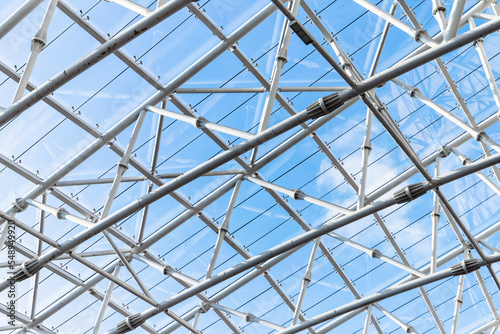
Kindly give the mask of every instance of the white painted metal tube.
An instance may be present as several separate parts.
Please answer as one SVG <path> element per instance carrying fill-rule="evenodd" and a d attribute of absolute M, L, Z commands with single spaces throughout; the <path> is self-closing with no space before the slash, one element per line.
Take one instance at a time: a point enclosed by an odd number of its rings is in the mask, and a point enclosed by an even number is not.
<path fill-rule="evenodd" d="M 38 295 L 39 281 L 40 273 L 37 273 L 32 280 L 32 295 L 30 311 L 30 319 L 34 319 L 36 312 L 36 307 Z M 44 234 L 45 220 L 45 212 L 42 210 L 40 210 L 39 219 L 39 231 L 42 236 Z M 40 256 L 42 253 L 43 247 L 41 238 L 37 242 L 37 256 Z M 41 202 L 46 204 L 47 193 L 43 193 L 41 197 Z"/>
<path fill-rule="evenodd" d="M 436 192 L 433 192 L 433 208 L 431 214 L 432 227 L 431 246 L 431 262 L 430 260 L 431 268 L 430 273 L 433 274 L 437 269 L 437 258 L 438 236 L 438 227 L 440 215 L 439 202 L 439 198 Z M 434 177 L 437 178 L 440 172 L 440 163 L 442 157 L 438 156 L 435 161 L 435 168 Z"/>
<path fill-rule="evenodd" d="M 29 205 L 33 206 L 50 213 L 58 219 L 62 219 L 71 221 L 78 224 L 88 227 L 94 226 L 94 223 L 83 218 L 73 215 L 68 212 L 63 208 L 56 208 L 43 203 L 41 203 L 35 200 L 28 199 L 26 202 Z"/>
<path fill-rule="evenodd" d="M 463 290 L 465 278 L 465 276 L 460 276 L 457 291 L 456 297 L 454 301 L 454 306 L 453 321 L 452 326 L 450 332 L 450 334 L 456 334 L 458 326 L 458 322 L 459 318 L 460 310 L 463 303 Z"/>
<path fill-rule="evenodd" d="M 229 222 L 236 202 L 239 191 L 241 187 L 242 180 L 241 179 L 237 181 L 230 199 L 223 222 L 219 229 L 218 235 L 212 256 L 208 266 L 206 274 L 204 279 L 207 279 L 211 277 L 219 254 L 225 237 L 228 231 Z"/>
<path fill-rule="evenodd" d="M 369 248 L 354 241 L 350 239 L 344 237 L 331 231 L 328 235 L 338 240 L 343 242 L 348 245 L 368 254 L 370 257 L 379 259 L 406 271 L 418 277 L 425 277 L 425 274 L 403 263 L 397 261 L 383 254 L 376 249 Z"/>
<path fill-rule="evenodd" d="M 0 25 L 0 39 L 2 38 L 20 22 L 35 9 L 39 5 L 44 1 L 42 0 L 28 0 L 24 3 L 12 14 L 3 22 Z"/>
<path fill-rule="evenodd" d="M 353 0 L 357 3 L 366 9 L 387 21 L 401 30 L 405 32 L 417 41 L 421 41 L 429 45 L 438 45 L 432 39 L 427 37 L 421 33 L 419 29 L 414 28 L 386 12 L 370 2 L 366 0 Z"/>
<path fill-rule="evenodd" d="M 113 38 L 102 44 L 93 51 L 70 66 L 40 86 L 34 91 L 25 96 L 24 98 L 6 109 L 0 116 L 0 126 L 5 124 L 12 119 L 72 79 L 88 69 L 143 33 L 173 14 L 186 6 L 191 0 L 172 0 L 150 15 L 144 18 L 121 32 Z"/>
<path fill-rule="evenodd" d="M 302 306 L 308 286 L 311 280 L 311 275 L 318 248 L 321 241 L 321 237 L 315 240 L 309 259 L 304 276 L 303 275 L 301 290 L 300 288 L 299 296 L 295 308 L 294 314 L 292 320 L 292 326 L 297 324 L 301 312 Z"/>
<path fill-rule="evenodd" d="M 218 94 L 233 93 L 263 93 L 267 91 L 265 87 L 233 87 L 211 88 L 199 87 L 201 88 L 187 88 L 183 87 L 175 90 L 175 94 L 210 94 L 214 93 Z M 277 88 L 277 92 L 329 92 L 342 91 L 347 89 L 350 87 L 344 86 L 304 86 L 306 87 L 298 86 L 282 86 Z"/>
<path fill-rule="evenodd" d="M 211 203 L 223 195 L 231 189 L 232 189 L 237 181 L 242 176 L 235 176 L 216 190 L 209 195 L 204 198 L 194 205 L 193 210 L 187 210 L 182 213 L 174 219 L 164 226 L 145 239 L 139 246 L 140 249 L 147 249 L 152 245 L 174 229 L 192 217 L 198 214 L 198 212 L 202 210 Z"/>
<path fill-rule="evenodd" d="M 90 179 L 74 180 L 60 181 L 54 184 L 54 186 L 59 187 L 77 186 L 82 185 L 87 185 L 104 184 L 113 183 L 114 178 L 101 178 L 99 179 Z M 207 173 L 202 176 L 214 176 L 227 175 L 242 174 L 245 172 L 241 170 L 215 170 Z M 129 177 L 122 177 L 121 183 L 128 182 L 137 182 L 146 181 L 149 179 L 145 176 L 133 176 Z M 154 175 L 159 179 L 173 179 L 180 176 L 185 173 L 179 172 L 175 173 L 165 173 Z"/>
<path fill-rule="evenodd" d="M 104 0 L 108 2 L 110 2 L 111 1 L 122 6 L 139 14 L 143 16 L 146 16 L 153 12 L 152 10 L 136 3 L 130 0 Z"/>
<path fill-rule="evenodd" d="M 111 297 L 114 287 L 115 283 L 113 281 L 109 281 L 105 296 L 100 307 L 98 315 L 96 318 L 94 325 L 93 333 L 96 334 L 99 332 L 100 325 L 101 325 L 106 309 Z M 119 273 L 121 267 L 120 266 L 116 266 L 112 275 L 115 277 L 117 277 Z"/>
<path fill-rule="evenodd" d="M 118 165 L 118 169 L 116 173 L 101 214 L 101 220 L 107 217 L 111 208 L 113 202 L 121 182 L 121 179 L 124 173 L 128 168 L 128 164 L 130 156 L 134 147 L 144 120 L 146 113 L 143 109 L 140 113 L 133 130 L 131 136 L 124 153 Z"/>
<path fill-rule="evenodd" d="M 87 280 L 82 286 L 76 287 L 70 292 L 60 299 L 38 314 L 28 325 L 31 327 L 37 326 L 64 307 L 70 303 L 90 289 L 104 279 L 105 277 L 96 273 Z M 109 273 L 113 272 L 116 266 L 119 266 L 119 260 L 115 260 L 110 264 L 102 269 Z"/>
<path fill-rule="evenodd" d="M 168 95 L 216 58 L 223 53 L 232 45 L 272 14 L 276 9 L 275 5 L 269 4 L 228 37 L 222 41 L 174 79 L 161 90 L 156 93 L 130 113 L 108 131 L 99 137 L 87 147 L 30 191 L 22 198 L 34 198 L 38 196 L 62 178 L 88 158 L 130 125 L 136 120 L 140 112 L 150 105 L 154 105 L 160 102 Z M 185 2 L 188 0 L 173 0 L 160 8 L 164 15 L 167 15 L 170 8 L 169 4 L 179 1 Z M 150 15 L 147 19 L 158 19 L 156 11 L 155 14 Z M 13 205 L 6 212 L 11 213 L 17 210 Z M 38 89 L 29 94 L 39 94 L 40 86 Z M 104 42 L 100 47 L 109 46 L 109 42 Z M 23 102 L 21 101 L 14 106 L 19 106 Z M 4 112 L 0 117 L 0 124 L 2 116 L 6 115 Z M 137 27 L 137 24 L 130 27 L 132 28 Z M 23 101 L 27 100 L 27 96 Z"/>
<path fill-rule="evenodd" d="M 158 304 L 158 306 L 147 310 L 141 313 L 141 318 L 145 320 L 150 318 L 192 296 L 234 276 L 262 262 L 295 248 L 336 229 L 386 208 L 396 203 L 394 197 L 384 201 L 378 202 L 331 222 L 325 224 L 319 227 L 287 241 L 268 250 L 214 276 L 209 279 L 183 291 L 176 295 Z M 464 167 L 455 171 L 443 175 L 437 180 L 424 184 L 424 189 L 430 189 L 464 176 L 466 173 L 470 174 L 477 170 L 485 168 L 500 161 L 500 153 L 494 156 Z M 445 277 L 438 277 L 442 272 L 433 275 L 418 279 L 404 284 L 405 288 L 410 289 L 421 285 L 411 285 L 431 277 L 430 283 L 434 280 L 438 280 Z M 110 334 L 117 333 L 115 328 L 108 333 Z M 311 323 L 306 321 L 298 326 Z M 4 283 L 6 279 L 0 283 L 0 288 Z M 497 258 L 500 262 L 500 253 Z M 489 257 L 493 259 L 496 261 L 496 257 Z M 311 327 L 308 324 L 305 328 Z"/>
<path fill-rule="evenodd" d="M 434 0 L 432 1 L 433 5 L 433 9 L 432 11 L 433 15 L 438 23 L 440 27 L 441 32 L 445 32 L 447 24 L 446 19 L 446 8 L 445 8 L 440 0 Z"/>
<path fill-rule="evenodd" d="M 148 110 L 149 110 L 160 115 L 175 119 L 183 122 L 188 123 L 197 128 L 206 128 L 215 131 L 217 131 L 245 139 L 249 139 L 255 137 L 255 135 L 247 132 L 229 127 L 215 123 L 209 122 L 201 117 L 196 118 L 174 112 L 153 106 L 148 106 Z"/>
<path fill-rule="evenodd" d="M 244 178 L 249 181 L 267 189 L 271 189 L 278 192 L 285 194 L 292 198 L 296 200 L 303 200 L 334 211 L 345 213 L 350 213 L 353 211 L 338 205 L 319 199 L 315 198 L 303 193 L 299 190 L 293 190 L 256 178 L 251 176 L 245 175 Z"/>
<path fill-rule="evenodd" d="M 500 29 L 500 17 L 499 19 L 485 23 L 475 29 L 466 32 L 452 39 L 447 42 L 434 47 L 411 58 L 401 61 L 396 65 L 373 76 L 357 84 L 355 88 L 345 91 L 339 93 L 342 102 L 344 102 L 354 97 L 364 93 L 415 68 L 455 50 L 476 40 L 492 33 Z"/>
<path fill-rule="evenodd" d="M 337 318 L 331 322 L 322 327 L 318 329 L 317 334 L 322 334 L 331 333 L 332 330 L 349 320 L 361 313 L 367 308 L 360 308 L 347 314 L 341 316 Z"/>
<path fill-rule="evenodd" d="M 465 6 L 467 0 L 455 0 L 453 4 L 449 19 L 449 21 L 445 31 L 443 35 L 443 43 L 445 43 L 456 36 L 460 25 L 460 23 Z"/>
<path fill-rule="evenodd" d="M 373 304 L 372 304 L 368 306 L 367 312 L 367 316 L 366 316 L 364 325 L 362 334 L 368 334 L 370 323 L 371 313 L 372 315 Z"/>
<path fill-rule="evenodd" d="M 31 51 L 23 73 L 19 82 L 12 101 L 12 104 L 16 102 L 21 99 L 23 95 L 27 85 L 28 81 L 33 69 L 38 55 L 46 44 L 47 34 L 47 30 L 56 7 L 58 0 L 50 0 L 49 4 L 43 18 L 41 25 L 39 29 L 33 38 L 31 42 Z"/>
<path fill-rule="evenodd" d="M 419 278 L 407 283 L 374 294 L 355 301 L 339 307 L 335 309 L 314 317 L 297 325 L 282 331 L 278 334 L 287 334 L 296 333 L 306 328 L 325 321 L 339 316 L 360 308 L 399 294 L 421 286 L 447 278 L 452 276 L 452 269 L 446 269 L 423 278 Z M 500 261 L 500 253 L 487 257 L 487 261 L 482 260 L 478 260 L 478 263 L 481 267 L 491 263 Z"/>

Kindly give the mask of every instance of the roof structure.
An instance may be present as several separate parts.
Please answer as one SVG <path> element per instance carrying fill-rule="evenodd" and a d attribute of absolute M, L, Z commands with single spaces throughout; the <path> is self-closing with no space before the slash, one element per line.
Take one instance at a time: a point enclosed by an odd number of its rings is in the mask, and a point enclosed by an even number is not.
<path fill-rule="evenodd" d="M 500 171 L 499 91 L 500 59 L 500 8 L 495 1 L 353 0 L 198 0 L 8 0 L 0 11 L 0 254 L 0 332 L 13 333 L 325 333 L 496 333 L 500 326 L 500 265 Z"/>

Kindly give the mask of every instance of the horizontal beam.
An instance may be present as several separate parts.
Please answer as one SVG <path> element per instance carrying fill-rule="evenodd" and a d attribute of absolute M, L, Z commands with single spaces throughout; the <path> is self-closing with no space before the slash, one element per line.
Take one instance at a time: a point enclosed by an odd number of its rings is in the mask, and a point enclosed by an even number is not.
<path fill-rule="evenodd" d="M 174 93 L 179 94 L 209 94 L 216 93 L 214 94 L 223 93 L 263 93 L 269 91 L 264 87 L 233 87 L 211 88 L 202 87 L 198 88 L 180 88 L 176 89 Z M 344 86 L 322 86 L 324 87 L 316 86 L 292 86 L 284 87 L 282 86 L 277 89 L 278 92 L 331 92 L 344 91 L 350 87 Z"/>

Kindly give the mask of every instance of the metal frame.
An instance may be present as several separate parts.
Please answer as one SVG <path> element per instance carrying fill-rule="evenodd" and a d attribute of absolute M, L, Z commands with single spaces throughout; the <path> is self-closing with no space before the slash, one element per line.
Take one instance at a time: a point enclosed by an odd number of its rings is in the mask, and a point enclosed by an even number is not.
<path fill-rule="evenodd" d="M 500 281 L 492 265 L 500 260 L 497 249 L 486 241 L 500 230 L 500 222 L 474 235 L 440 188 L 473 174 L 496 194 L 500 195 L 499 180 L 500 146 L 486 132 L 499 120 L 497 111 L 478 124 L 446 65 L 441 58 L 464 46 L 473 45 L 479 57 L 495 106 L 500 108 L 500 93 L 485 48 L 488 44 L 488 36 L 500 30 L 500 8 L 491 1 L 482 1 L 464 12 L 466 1 L 454 0 L 448 16 L 441 0 L 432 0 L 432 13 L 440 32 L 430 37 L 404 0 L 394 1 L 387 11 L 366 0 L 353 1 L 384 22 L 379 38 L 374 41 L 375 50 L 368 75 L 364 77 L 354 61 L 324 24 L 324 20 L 303 0 L 273 0 L 231 33 L 227 35 L 200 6 L 189 0 L 158 1 L 154 10 L 128 0 L 113 0 L 104 6 L 120 6 L 144 16 L 109 40 L 64 1 L 50 0 L 38 31 L 33 38 L 31 51 L 22 75 L 2 62 L 0 70 L 17 85 L 11 104 L 0 113 L 0 126 L 7 126 L 41 100 L 94 138 L 92 142 L 53 173 L 43 178 L 0 153 L 0 163 L 33 184 L 33 188 L 0 213 L 0 246 L 7 243 L 9 222 L 36 239 L 35 250 L 16 243 L 15 250 L 27 259 L 0 281 L 0 291 L 6 290 L 12 280 L 31 279 L 29 316 L 17 314 L 18 332 L 52 332 L 47 324 L 72 301 L 89 292 L 100 304 L 92 332 L 124 333 L 140 327 L 150 333 L 169 333 L 182 326 L 192 333 L 200 333 L 199 319 L 212 312 L 234 333 L 244 332 L 228 315 L 239 317 L 249 323 L 282 333 L 294 333 L 304 330 L 314 333 L 326 333 L 364 312 L 363 333 L 369 333 L 370 323 L 378 333 L 384 333 L 378 319 L 383 316 L 406 332 L 420 331 L 377 302 L 417 288 L 438 332 L 448 332 L 432 302 L 433 296 L 422 286 L 459 275 L 450 333 L 457 333 L 462 306 L 465 275 L 474 272 L 481 292 L 494 320 L 486 322 L 472 332 L 479 333 L 500 327 L 500 319 L 491 289 L 484 281 L 485 274 L 500 289 Z M 105 132 L 101 132 L 50 95 L 112 53 L 157 91 Z M 120 49 L 131 41 L 179 11 L 190 11 L 219 41 L 213 48 L 164 85 Z M 356 194 L 356 203 L 347 207 L 266 178 L 266 168 L 309 137 Z M 252 254 L 233 237 L 231 217 L 240 200 L 239 195 L 244 186 L 261 188 L 304 232 L 262 252 Z M 394 85 L 462 131 L 460 135 L 423 159 L 418 156 L 376 91 L 384 85 Z M 49 40 L 47 34 L 52 16 L 57 8 L 100 43 L 96 49 L 36 88 L 29 80 L 39 55 Z M 385 209 L 415 200 L 428 191 L 433 191 L 429 232 L 431 236 L 431 255 L 426 266 L 415 268 L 397 242 L 381 212 Z M 211 258 L 200 279 L 182 273 L 150 251 L 160 240 L 191 219 L 199 220 L 217 235 Z M 158 161 L 164 124 L 171 119 L 190 124 L 223 151 L 187 171 L 158 174 Z M 193 108 L 182 103 L 181 94 L 262 94 L 264 101 L 256 130 L 242 130 L 200 117 Z M 365 298 L 344 271 L 329 247 L 331 238 L 372 258 L 380 260 L 410 276 Z M 359 181 L 342 163 L 318 132 L 359 101 L 366 109 Z M 337 86 L 293 86 L 282 84 L 283 70 L 294 38 L 312 47 L 342 83 Z M 314 274 L 313 268 L 323 257 L 356 299 L 329 311 L 305 318 L 304 305 Z M 410 168 L 371 193 L 367 193 L 367 181 L 377 176 L 370 170 L 374 116 L 411 164 Z M 256 279 L 262 274 L 271 289 L 293 314 L 288 323 L 280 323 L 245 308 L 237 309 L 227 306 L 224 299 Z M 225 52 L 232 53 L 263 87 L 191 87 L 184 84 Z M 269 81 L 239 47 L 238 41 L 276 12 L 281 28 Z M 406 81 L 404 74 L 434 61 L 463 114 L 459 116 Z M 394 250 L 394 257 L 335 231 L 369 216 L 373 218 Z M 271 275 L 270 269 L 302 249 L 310 249 L 309 257 L 301 258 L 302 270 L 296 302 Z M 118 164 L 114 178 L 73 179 L 70 173 L 106 146 Z M 70 282 L 72 287 L 57 303 L 43 310 L 38 310 L 40 277 L 45 268 Z M 384 48 L 390 40 L 390 28 L 411 36 L 418 47 L 391 67 L 377 73 Z M 97 215 L 64 191 L 65 187 L 90 186 L 110 183 L 106 199 Z M 158 275 L 172 278 L 183 290 L 162 301 L 156 299 L 137 268 L 138 264 L 155 269 Z M 168 196 L 186 209 L 150 235 L 145 235 L 153 204 Z M 147 114 L 158 115 L 150 166 L 145 166 L 132 155 Z M 336 214 L 321 226 L 311 227 L 288 199 L 301 200 Z M 225 181 L 194 203 L 180 194 L 179 188 L 215 176 L 225 177 Z M 46 220 L 50 215 L 83 226 L 84 230 L 60 241 L 48 237 Z M 30 14 L 42 1 L 28 0 L 0 24 L 0 40 Z M 112 206 L 121 184 L 144 181 L 145 193 L 135 194 L 133 202 L 113 211 Z M 460 245 L 443 255 L 439 247 L 439 227 L 445 215 Z M 330 93 L 299 112 L 285 96 L 286 92 Z M 55 260 L 75 260 L 95 273 L 84 281 L 54 264 Z M 149 304 L 151 308 L 132 312 L 121 308 L 115 299 L 116 293 L 126 293 Z M 231 192 L 221 225 L 210 218 L 204 209 Z M 122 232 L 116 225 L 136 214 L 140 215 L 138 239 Z M 221 249 L 227 245 L 241 257 L 237 264 L 220 271 Z M 109 248 L 98 251 L 79 250 L 80 244 L 103 235 Z M 101 323 L 111 308 L 126 318 L 113 328 L 101 328 Z M 458 149 L 463 144 L 474 145 L 484 153 L 484 158 L 474 162 Z M 152 326 L 149 319 L 162 313 L 171 318 L 171 323 L 160 330 Z M 125 150 L 120 148 L 113 139 L 135 123 Z M 39 227 L 16 217 L 20 212 L 38 210 Z M 277 104 L 291 116 L 268 126 Z M 201 303 L 180 316 L 170 308 L 195 301 Z M 442 175 L 443 166 L 455 166 L 448 157 L 452 152 L 463 166 Z M 93 256 L 114 259 L 104 267 L 92 263 Z M 419 172 L 424 182 L 402 187 L 405 182 Z M 306 13 L 313 26 L 300 21 L 298 12 Z M 95 287 L 104 279 L 109 281 L 105 293 Z M 238 144 L 228 143 L 218 132 L 232 136 Z M 216 285 L 220 291 L 210 296 L 205 292 Z M 398 9 L 408 19 L 409 24 L 396 17 Z M 64 203 L 59 207 L 47 203 L 54 198 Z M 127 280 L 118 278 L 122 265 L 127 276 Z M 481 171 L 489 167 L 496 181 Z M 240 169 L 224 168 L 227 163 L 238 164 Z M 495 15 L 483 11 L 490 5 Z M 170 104 L 183 113 L 169 111 Z M 434 164 L 433 176 L 426 168 Z M 250 157 L 247 162 L 241 156 L 248 152 Z M 0 313 L 9 312 L 2 303 Z M 482 248 L 494 253 L 488 256 Z M 448 268 L 443 265 L 460 262 Z M 135 175 L 126 175 L 130 168 Z M 325 40 L 330 49 L 319 41 Z"/>

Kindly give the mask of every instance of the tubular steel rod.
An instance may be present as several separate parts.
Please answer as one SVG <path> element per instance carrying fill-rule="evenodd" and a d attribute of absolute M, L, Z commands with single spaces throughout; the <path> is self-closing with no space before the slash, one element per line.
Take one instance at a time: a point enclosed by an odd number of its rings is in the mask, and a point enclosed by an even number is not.
<path fill-rule="evenodd" d="M 295 308 L 295 310 L 292 321 L 292 326 L 298 323 L 299 318 L 299 314 L 301 313 L 302 306 L 308 286 L 311 280 L 311 275 L 318 248 L 320 243 L 321 237 L 315 240 L 309 259 L 306 269 L 305 273 L 302 280 L 302 284 L 297 301 Z"/>
<path fill-rule="evenodd" d="M 156 168 L 159 152 L 162 132 L 163 126 L 164 116 L 158 114 L 158 119 L 157 123 L 155 140 L 153 148 L 152 158 L 150 166 L 151 175 L 156 173 Z M 142 212 L 138 235 L 138 244 L 141 244 L 143 240 L 147 219 L 149 208 L 147 205 Z M 150 193 L 152 191 L 154 184 L 151 180 L 147 188 L 146 193 Z M 166 100 L 161 101 L 161 108 L 165 110 L 166 104 Z M 123 183 L 123 177 L 122 180 Z"/>
<path fill-rule="evenodd" d="M 27 0 L 12 14 L 3 22 L 0 25 L 0 39 L 2 38 L 10 31 L 39 5 L 44 1 L 42 0 Z"/>
<path fill-rule="evenodd" d="M 149 110 L 160 115 L 175 119 L 184 122 L 188 123 L 192 125 L 197 128 L 206 128 L 214 131 L 218 131 L 224 133 L 234 136 L 239 137 L 246 139 L 252 139 L 255 135 L 251 133 L 222 125 L 215 123 L 209 122 L 201 117 L 191 117 L 153 106 L 149 106 L 148 109 Z"/>
<path fill-rule="evenodd" d="M 100 307 L 98 315 L 96 318 L 94 325 L 93 333 L 96 334 L 100 331 L 99 330 L 101 324 L 107 307 L 111 298 L 111 297 L 115 284 L 113 281 L 109 281 L 108 286 L 105 293 L 105 296 Z M 112 275 L 113 275 L 116 279 L 118 275 L 121 267 L 120 266 L 116 266 Z"/>
<path fill-rule="evenodd" d="M 433 208 L 431 214 L 432 227 L 431 248 L 431 262 L 430 260 L 431 268 L 430 273 L 433 274 L 437 269 L 437 258 L 438 236 L 438 227 L 440 215 L 439 200 L 438 194 L 434 190 L 433 195 Z M 439 155 L 435 161 L 435 168 L 434 177 L 437 178 L 440 172 L 440 163 L 441 159 Z"/>
<path fill-rule="evenodd" d="M 49 176 L 42 182 L 23 197 L 24 199 L 38 196 L 96 152 L 136 120 L 138 116 L 147 106 L 157 104 L 177 88 L 225 51 L 232 45 L 272 14 L 276 9 L 274 5 L 269 4 L 229 36 L 218 44 L 197 61 L 175 78 L 168 84 L 130 113 L 109 130 L 100 136 L 93 142 L 60 168 Z M 6 211 L 9 213 L 17 211 L 16 206 L 12 206 Z M 169 7 L 167 3 L 166 5 L 161 7 L 160 11 L 167 11 Z M 144 19 L 157 18 L 157 12 L 153 14 Z M 173 3 L 181 0 L 174 0 L 168 3 Z M 105 41 L 101 46 L 108 45 Z M 39 88 L 30 94 L 38 92 Z M 21 101 L 13 107 L 23 102 Z M 132 26 L 135 27 L 139 22 Z M 23 101 L 27 99 L 28 95 Z M 4 117 L 5 111 L 2 115 Z"/>
<path fill-rule="evenodd" d="M 113 183 L 114 178 L 101 178 L 99 179 L 89 179 L 75 180 L 59 181 L 53 185 L 57 187 L 62 187 L 84 185 L 89 185 L 102 184 Z M 207 173 L 201 176 L 214 176 L 227 175 L 242 174 L 245 172 L 241 170 L 215 170 Z M 121 183 L 128 182 L 146 181 L 149 180 L 146 176 L 132 176 L 130 177 L 122 177 Z M 179 172 L 177 173 L 168 173 L 156 174 L 155 177 L 159 179 L 172 179 L 180 176 L 185 173 Z"/>
<path fill-rule="evenodd" d="M 237 145 L 204 163 L 198 166 L 181 176 L 165 184 L 154 191 L 144 196 L 111 215 L 105 218 L 98 223 L 78 234 L 74 237 L 61 244 L 61 248 L 56 251 L 52 251 L 45 254 L 38 259 L 39 262 L 42 266 L 88 239 L 92 237 L 121 220 L 134 213 L 140 210 L 145 206 L 150 204 L 188 183 L 207 172 L 214 169 L 238 156 L 267 141 L 312 118 L 308 109 L 303 111 L 264 131 L 255 137 Z M 4 289 L 8 284 L 8 280 L 0 282 L 0 290 Z"/>
<path fill-rule="evenodd" d="M 57 5 L 58 0 L 50 0 L 49 4 L 46 11 L 39 29 L 33 38 L 31 42 L 31 50 L 23 72 L 20 80 L 13 97 L 12 104 L 16 102 L 21 99 L 24 93 L 30 76 L 34 67 L 37 58 L 39 54 L 43 48 L 46 44 L 47 36 L 47 30 Z"/>
<path fill-rule="evenodd" d="M 267 92 L 267 89 L 263 87 L 225 87 L 217 88 L 219 87 L 209 88 L 204 87 L 194 88 L 187 88 L 183 87 L 175 90 L 175 94 L 206 94 L 219 93 L 223 94 L 228 93 L 262 93 Z M 342 91 L 347 89 L 350 87 L 342 86 L 306 86 L 304 87 L 300 86 L 281 86 L 277 88 L 277 92 L 329 92 Z"/>
<path fill-rule="evenodd" d="M 37 300 L 38 296 L 39 280 L 40 273 L 36 273 L 32 281 L 32 297 L 30 311 L 30 320 L 34 319 L 36 312 Z M 44 234 L 45 218 L 45 212 L 42 210 L 40 210 L 39 221 L 39 231 L 42 236 Z M 42 241 L 40 238 L 37 242 L 37 256 L 40 256 L 42 253 Z M 41 199 L 41 202 L 45 204 L 46 200 L 47 194 L 43 192 Z"/>
<path fill-rule="evenodd" d="M 50 79 L 35 90 L 27 95 L 21 100 L 6 109 L 0 116 L 0 126 L 4 125 L 9 121 L 54 91 L 108 56 L 140 35 L 183 8 L 193 0 L 172 0 L 150 15 L 140 20 L 111 39 L 98 47 L 93 51 Z"/>
<path fill-rule="evenodd" d="M 226 212 L 223 222 L 219 228 L 218 235 L 212 256 L 210 261 L 206 272 L 205 279 L 207 279 L 211 277 L 220 251 L 225 237 L 228 231 L 229 222 L 237 199 L 238 194 L 240 190 L 242 181 L 238 180 L 233 190 Z"/>
<path fill-rule="evenodd" d="M 309 319 L 299 324 L 279 332 L 279 334 L 287 334 L 296 333 L 310 326 L 312 326 L 360 308 L 402 293 L 418 287 L 438 281 L 455 275 L 450 268 L 435 273 L 423 278 L 419 278 L 407 283 L 382 291 L 347 304 Z M 486 260 L 478 260 L 477 265 L 482 267 L 492 263 L 500 261 L 500 254 L 496 254 L 486 258 Z"/>
<path fill-rule="evenodd" d="M 287 51 L 292 31 L 289 18 L 285 18 L 283 24 L 274 62 L 271 74 L 270 85 L 269 91 L 266 97 L 258 126 L 257 133 L 260 133 L 268 127 L 270 117 L 273 107 L 283 67 L 287 61 Z M 294 0 L 290 5 L 290 11 L 294 17 L 297 13 L 301 0 Z M 258 150 L 258 146 L 251 152 L 250 165 L 251 165 L 255 162 Z"/>
<path fill-rule="evenodd" d="M 141 319 L 145 320 L 150 318 L 192 296 L 234 276 L 262 262 L 272 258 L 282 253 L 293 249 L 329 232 L 395 204 L 396 204 L 394 197 L 387 200 L 375 203 L 350 214 L 328 223 L 272 248 L 214 276 L 209 279 L 181 292 L 178 294 L 162 302 L 156 307 L 147 310 L 139 314 Z M 440 186 L 481 169 L 483 169 L 500 161 L 500 154 L 482 160 L 449 173 L 442 175 L 437 179 L 424 183 L 423 187 L 427 190 Z M 117 333 L 115 328 L 108 333 Z M 428 278 L 421 278 L 417 281 L 420 281 Z M 410 284 L 414 283 L 414 281 L 407 283 Z M 435 278 L 437 274 L 431 276 Z M 415 287 L 421 286 L 417 284 Z"/>

